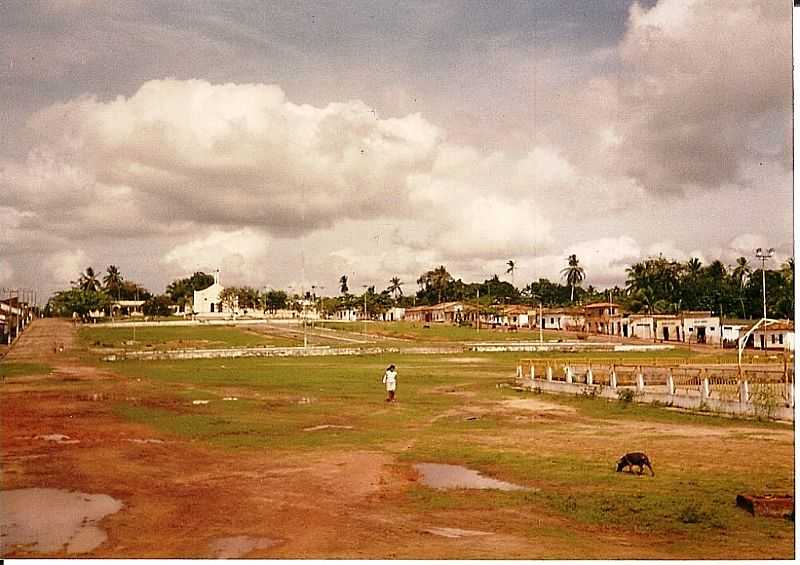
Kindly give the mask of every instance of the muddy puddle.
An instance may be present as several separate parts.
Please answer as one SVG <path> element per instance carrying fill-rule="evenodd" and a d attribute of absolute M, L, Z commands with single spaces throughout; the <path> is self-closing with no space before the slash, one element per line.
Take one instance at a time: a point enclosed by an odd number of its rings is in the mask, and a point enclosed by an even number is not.
<path fill-rule="evenodd" d="M 120 510 L 123 503 L 105 494 L 90 494 L 50 488 L 28 488 L 0 492 L 0 537 L 4 555 L 15 547 L 26 551 L 49 553 L 64 551 L 68 553 L 84 553 L 92 551 L 107 539 L 105 531 L 96 525 L 101 519 Z"/>
<path fill-rule="evenodd" d="M 420 463 L 413 466 L 421 475 L 421 482 L 428 487 L 439 489 L 494 489 L 507 491 L 520 490 L 528 490 L 526 487 L 484 476 L 478 472 L 462 466 L 446 464 Z"/>
<path fill-rule="evenodd" d="M 268 538 L 256 538 L 248 536 L 236 536 L 217 539 L 209 544 L 209 549 L 212 551 L 215 558 L 224 559 L 235 559 L 243 557 L 252 551 L 258 549 L 266 549 L 277 545 L 279 541 Z"/>

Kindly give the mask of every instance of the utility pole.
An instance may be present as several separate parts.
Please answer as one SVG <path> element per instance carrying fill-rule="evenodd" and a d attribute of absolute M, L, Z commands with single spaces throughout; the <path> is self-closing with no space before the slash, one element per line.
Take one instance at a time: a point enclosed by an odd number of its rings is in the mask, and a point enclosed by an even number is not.
<path fill-rule="evenodd" d="M 367 291 L 368 285 L 364 284 L 361 284 L 362 288 L 364 288 L 364 309 L 363 328 L 363 332 L 365 336 L 367 333 L 366 327 L 367 313 Z"/>
<path fill-rule="evenodd" d="M 762 320 L 757 325 L 762 324 L 766 329 L 767 323 L 766 294 L 765 269 L 765 264 L 766 260 L 772 257 L 774 253 L 774 248 L 770 248 L 766 251 L 762 251 L 762 248 L 757 248 L 754 255 L 761 261 L 762 281 L 763 314 Z M 762 333 L 761 340 L 762 338 L 762 349 L 766 349 L 766 334 Z"/>
<path fill-rule="evenodd" d="M 479 300 L 480 296 L 480 288 L 476 289 L 476 328 L 479 332 L 480 328 L 480 304 Z"/>

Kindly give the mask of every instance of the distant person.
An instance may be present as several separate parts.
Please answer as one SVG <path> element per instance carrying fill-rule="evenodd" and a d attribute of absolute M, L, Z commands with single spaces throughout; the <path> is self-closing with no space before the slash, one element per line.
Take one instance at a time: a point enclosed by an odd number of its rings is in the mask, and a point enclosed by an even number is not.
<path fill-rule="evenodd" d="M 397 376 L 395 365 L 391 364 L 386 370 L 382 382 L 386 385 L 387 395 L 386 402 L 394 402 L 395 400 Z"/>

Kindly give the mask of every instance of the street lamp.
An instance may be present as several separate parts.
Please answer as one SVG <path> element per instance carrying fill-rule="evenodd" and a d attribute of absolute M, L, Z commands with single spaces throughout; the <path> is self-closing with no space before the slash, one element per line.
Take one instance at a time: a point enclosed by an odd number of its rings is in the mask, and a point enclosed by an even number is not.
<path fill-rule="evenodd" d="M 767 259 L 771 258 L 774 254 L 774 248 L 770 248 L 766 251 L 762 251 L 762 248 L 757 248 L 755 252 L 756 258 L 760 259 L 762 264 L 761 271 L 762 269 L 762 284 L 763 306 L 763 319 L 767 320 L 766 299 L 765 272 L 765 263 Z"/>

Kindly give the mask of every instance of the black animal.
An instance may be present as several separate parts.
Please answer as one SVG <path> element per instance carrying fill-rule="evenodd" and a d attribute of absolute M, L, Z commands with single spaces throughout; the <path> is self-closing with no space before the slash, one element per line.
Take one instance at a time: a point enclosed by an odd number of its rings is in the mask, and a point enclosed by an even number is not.
<path fill-rule="evenodd" d="M 655 475 L 649 459 L 646 454 L 639 452 L 626 453 L 622 458 L 617 461 L 617 472 L 622 472 L 625 467 L 628 467 L 630 472 L 633 473 L 633 466 L 637 466 L 639 468 L 638 473 L 640 476 L 643 472 L 643 468 L 647 467 L 653 476 Z"/>

